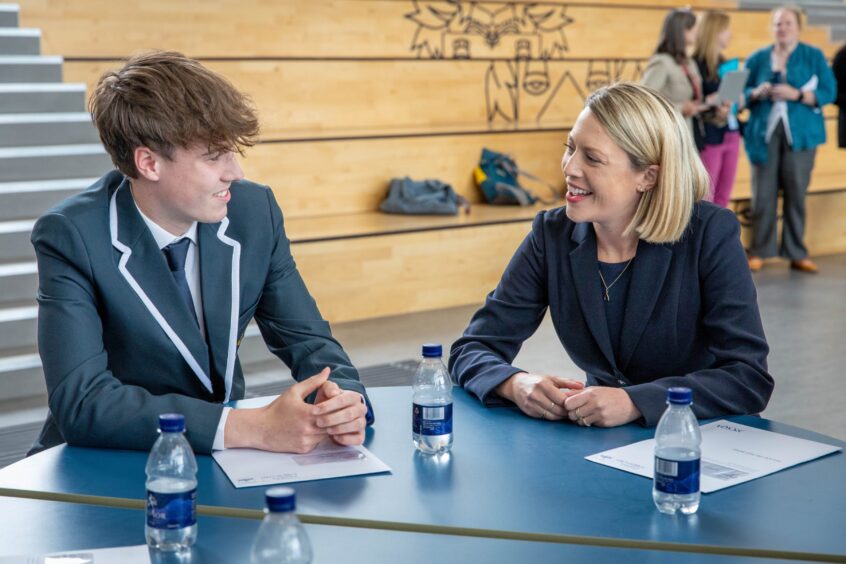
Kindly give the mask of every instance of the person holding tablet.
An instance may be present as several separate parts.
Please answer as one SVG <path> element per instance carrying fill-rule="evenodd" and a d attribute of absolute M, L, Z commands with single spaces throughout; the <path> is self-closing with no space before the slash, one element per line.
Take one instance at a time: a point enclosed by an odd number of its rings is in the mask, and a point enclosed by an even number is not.
<path fill-rule="evenodd" d="M 726 61 L 723 53 L 728 46 L 731 36 L 729 16 L 725 12 L 709 11 L 702 16 L 697 27 L 697 35 L 693 58 L 697 65 L 703 81 L 703 94 L 707 102 L 712 100 L 716 104 L 701 115 L 704 126 L 704 147 L 700 152 L 700 156 L 711 180 L 711 189 L 707 199 L 722 207 L 726 207 L 730 199 L 736 174 L 740 144 L 739 125 L 736 116 L 732 113 L 731 102 L 714 99 L 712 95 L 718 92 Z"/>
<path fill-rule="evenodd" d="M 767 370 L 768 349 L 756 301 L 756 292 L 739 238 L 740 226 L 733 212 L 701 201 L 708 189 L 709 180 L 681 114 L 659 92 L 640 85 L 620 83 L 594 91 L 570 132 L 561 166 L 567 183 L 567 206 L 539 213 L 494 290 L 452 347 L 449 365 L 454 379 L 486 406 L 515 405 L 529 416 L 554 421 L 571 420 L 581 425 L 611 427 L 635 421 L 655 426 L 665 408 L 666 390 L 674 385 L 692 388 L 695 414 L 701 418 L 761 412 L 767 405 L 775 383 Z M 548 309 L 562 346 L 587 376 L 587 384 L 550 375 L 533 374 L 512 364 L 524 341 L 536 331 Z"/>

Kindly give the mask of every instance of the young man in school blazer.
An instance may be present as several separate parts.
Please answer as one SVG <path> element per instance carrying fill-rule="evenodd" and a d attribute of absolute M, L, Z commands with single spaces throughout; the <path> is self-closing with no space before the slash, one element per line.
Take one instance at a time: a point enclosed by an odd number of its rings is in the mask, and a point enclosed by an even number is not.
<path fill-rule="evenodd" d="M 131 58 L 122 69 L 102 75 L 89 105 L 101 138 L 116 167 L 81 194 L 72 197 L 38 219 L 32 234 L 39 270 L 38 340 L 49 396 L 49 415 L 33 452 L 65 441 L 72 445 L 148 450 L 157 436 L 157 415 L 168 411 L 185 414 L 188 439 L 197 453 L 234 447 L 305 453 L 330 436 L 338 444 L 361 444 L 373 413 L 354 367 L 324 321 L 297 270 L 283 226 L 282 214 L 269 188 L 245 180 L 234 153 L 255 142 L 259 123 L 247 99 L 223 78 L 176 52 L 150 52 Z M 244 380 L 238 357 L 238 349 L 249 320 L 255 317 L 268 348 L 289 366 L 298 383 L 265 408 L 232 410 L 223 403 L 244 397 Z"/>

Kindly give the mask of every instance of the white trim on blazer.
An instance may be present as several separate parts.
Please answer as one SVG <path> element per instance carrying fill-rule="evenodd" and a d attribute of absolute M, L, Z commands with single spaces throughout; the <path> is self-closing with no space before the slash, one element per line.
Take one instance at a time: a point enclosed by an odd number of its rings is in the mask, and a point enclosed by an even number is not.
<path fill-rule="evenodd" d="M 231 301 L 230 330 L 225 377 L 225 392 L 224 403 L 229 402 L 237 351 L 237 338 L 239 314 L 240 282 L 240 259 L 241 247 L 240 243 L 226 236 L 225 232 L 229 224 L 228 218 L 224 217 L 217 232 L 218 239 L 233 248 L 231 271 Z"/>
<path fill-rule="evenodd" d="M 213 394 L 213 387 L 210 379 L 200 366 L 190 351 L 179 337 L 128 270 L 126 265 L 132 253 L 131 249 L 118 240 L 118 225 L 116 199 L 119 190 L 115 190 L 110 202 L 109 210 L 111 242 L 122 254 L 118 265 L 118 269 L 142 301 L 145 306 L 188 364 L 203 385 L 209 392 Z M 228 218 L 224 218 L 216 235 L 224 244 L 233 247 L 232 266 L 232 292 L 229 342 L 225 380 L 225 397 L 224 402 L 229 401 L 233 377 L 236 354 L 238 321 L 239 293 L 240 243 L 224 235 L 229 223 Z"/>

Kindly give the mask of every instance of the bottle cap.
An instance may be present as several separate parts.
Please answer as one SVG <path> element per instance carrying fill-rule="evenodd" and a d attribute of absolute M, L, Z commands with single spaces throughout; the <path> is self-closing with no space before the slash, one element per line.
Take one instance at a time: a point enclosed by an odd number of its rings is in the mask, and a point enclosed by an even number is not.
<path fill-rule="evenodd" d="M 265 492 L 267 509 L 271 512 L 290 512 L 295 510 L 296 506 L 296 501 L 295 492 L 291 487 L 272 487 Z"/>
<path fill-rule="evenodd" d="M 691 389 L 684 387 L 670 387 L 667 392 L 667 402 L 674 404 L 688 405 L 692 403 L 692 393 Z"/>
<path fill-rule="evenodd" d="M 159 429 L 163 432 L 183 432 L 185 428 L 185 422 L 183 414 L 171 413 L 159 414 Z"/>
<path fill-rule="evenodd" d="M 434 357 L 440 358 L 442 355 L 442 344 L 428 343 L 422 346 L 422 356 L 427 358 Z"/>

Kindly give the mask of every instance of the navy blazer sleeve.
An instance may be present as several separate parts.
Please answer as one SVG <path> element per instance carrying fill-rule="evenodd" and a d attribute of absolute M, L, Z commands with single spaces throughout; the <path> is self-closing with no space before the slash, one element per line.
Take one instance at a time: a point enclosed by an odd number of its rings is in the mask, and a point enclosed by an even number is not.
<path fill-rule="evenodd" d="M 487 296 L 485 304 L 474 316 L 462 337 L 452 345 L 449 362 L 450 371 L 459 384 L 480 399 L 486 406 L 511 404 L 496 394 L 494 389 L 511 376 L 524 370 L 510 365 L 522 347 L 523 342 L 535 332 L 542 321 L 548 305 L 542 228 L 543 214 L 539 214 L 533 222 L 532 230 L 523 241 L 507 266 L 497 287 Z"/>
<path fill-rule="evenodd" d="M 660 378 L 648 383 L 636 384 L 625 388 L 643 416 L 646 425 L 656 425 L 666 407 L 666 392 L 669 387 L 682 386 L 692 388 L 694 401 L 693 410 L 698 418 L 712 418 L 732 414 L 760 413 L 766 407 L 775 384 L 767 369 L 767 355 L 769 351 L 757 305 L 757 295 L 740 238 L 739 222 L 730 210 L 722 209 L 712 215 L 705 225 L 699 260 L 699 289 L 701 296 L 700 320 L 707 338 L 707 348 L 714 361 L 710 364 L 684 374 Z"/>
<path fill-rule="evenodd" d="M 103 338 L 103 326 L 98 311 L 98 300 L 88 251 L 75 225 L 62 214 L 50 213 L 40 218 L 33 229 L 32 242 L 36 251 L 39 276 L 38 305 L 38 340 L 48 392 L 50 411 L 65 441 L 71 445 L 97 447 L 148 450 L 157 437 L 158 414 L 170 412 L 184 413 L 186 420 L 186 435 L 194 450 L 204 453 L 211 452 L 214 436 L 223 406 L 179 394 L 153 395 L 142 387 L 126 384 L 115 378 L 110 370 Z"/>
<path fill-rule="evenodd" d="M 298 270 L 290 250 L 290 243 L 285 234 L 282 213 L 269 188 L 266 192 L 275 242 L 272 254 L 269 271 L 255 314 L 255 318 L 268 348 L 291 368 L 293 377 L 298 381 L 317 374 L 325 367 L 332 369 L 330 379 L 343 389 L 359 392 L 364 398 L 368 408 L 367 423 L 371 425 L 374 419 L 372 406 L 356 370 L 340 344 L 332 335 L 329 324 L 323 319 Z"/>

